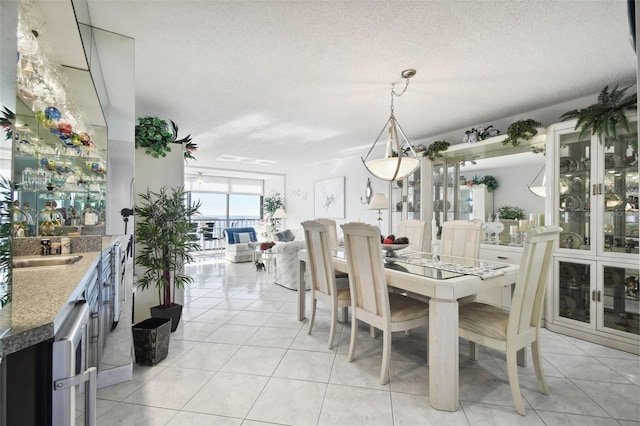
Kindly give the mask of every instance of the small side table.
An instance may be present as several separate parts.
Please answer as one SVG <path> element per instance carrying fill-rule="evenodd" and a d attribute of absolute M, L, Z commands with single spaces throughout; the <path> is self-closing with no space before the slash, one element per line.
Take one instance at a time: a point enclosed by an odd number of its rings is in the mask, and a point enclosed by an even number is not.
<path fill-rule="evenodd" d="M 251 247 L 253 251 L 253 259 L 254 265 L 257 261 L 261 260 L 264 262 L 266 271 L 271 273 L 274 258 L 274 254 L 270 248 L 263 251 L 260 247 L 260 243 L 249 243 L 249 247 Z"/>
<path fill-rule="evenodd" d="M 268 250 L 262 251 L 262 258 L 265 264 L 266 271 L 270 273 L 272 271 L 274 256 L 274 254 L 271 249 L 266 249 Z"/>

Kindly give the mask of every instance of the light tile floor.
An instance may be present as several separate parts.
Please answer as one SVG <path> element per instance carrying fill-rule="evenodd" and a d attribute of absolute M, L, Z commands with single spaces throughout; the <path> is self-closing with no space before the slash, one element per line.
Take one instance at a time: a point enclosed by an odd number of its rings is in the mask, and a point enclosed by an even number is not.
<path fill-rule="evenodd" d="M 579 425 L 640 425 L 640 357 L 544 330 L 542 336 L 543 367 L 551 393 L 548 397 L 539 392 L 532 366 L 519 369 L 520 384 L 526 407 L 526 417 L 519 416 L 514 409 L 506 373 L 505 357 L 502 353 L 482 348 L 480 360 L 468 361 L 466 341 L 460 341 L 460 408 L 454 413 L 436 411 L 429 406 L 426 330 L 394 334 L 389 384 L 381 386 L 378 381 L 381 358 L 381 340 L 369 338 L 368 328 L 361 329 L 355 362 L 347 362 L 350 325 L 340 323 L 336 348 L 328 349 L 328 309 L 320 304 L 312 336 L 307 334 L 307 322 L 296 321 L 296 292 L 273 284 L 273 274 L 255 271 L 251 263 L 233 264 L 209 253 L 198 253 L 196 263 L 187 266 L 186 272 L 194 277 L 195 284 L 187 289 L 181 325 L 172 335 L 168 357 L 156 366 L 135 366 L 132 381 L 98 390 L 98 425 L 243 426 L 274 425 Z"/>

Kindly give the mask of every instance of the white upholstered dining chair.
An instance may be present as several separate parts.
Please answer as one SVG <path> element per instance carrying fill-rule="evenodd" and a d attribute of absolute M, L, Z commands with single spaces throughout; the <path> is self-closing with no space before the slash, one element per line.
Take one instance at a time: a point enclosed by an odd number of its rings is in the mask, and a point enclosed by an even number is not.
<path fill-rule="evenodd" d="M 521 415 L 525 414 L 523 401 L 520 393 L 517 368 L 517 351 L 531 344 L 533 363 L 540 390 L 544 394 L 549 394 L 540 364 L 539 330 L 544 302 L 544 296 L 552 252 L 562 228 L 555 226 L 548 226 L 531 229 L 527 235 L 516 281 L 510 310 L 498 306 L 475 302 L 464 304 L 459 307 L 459 336 L 469 340 L 469 354 L 472 359 L 478 359 L 478 344 L 486 346 L 506 352 L 508 377 L 516 411 Z"/>
<path fill-rule="evenodd" d="M 387 384 L 389 376 L 389 364 L 391 348 L 392 332 L 403 331 L 426 325 L 428 320 L 428 304 L 396 293 L 389 293 L 385 277 L 381 246 L 378 227 L 362 223 L 349 223 L 341 225 L 344 235 L 347 265 L 352 305 L 352 314 L 351 335 L 348 359 L 351 363 L 354 359 L 358 329 L 358 319 L 381 330 L 383 334 L 383 354 L 380 378 L 381 385 Z"/>
<path fill-rule="evenodd" d="M 457 258 L 476 259 L 479 257 L 480 242 L 482 221 L 476 219 L 474 220 L 461 220 L 447 221 L 442 224 L 441 236 L 439 253 L 441 261 L 453 261 Z"/>
<path fill-rule="evenodd" d="M 425 242 L 426 222 L 415 219 L 400 221 L 397 237 L 407 237 L 409 241 L 409 245 L 407 249 L 421 252 L 425 251 L 424 242 Z"/>
<path fill-rule="evenodd" d="M 315 319 L 318 300 L 331 306 L 331 321 L 328 348 L 332 348 L 335 337 L 338 317 L 338 309 L 342 308 L 343 321 L 348 321 L 348 308 L 351 304 L 350 293 L 348 279 L 344 278 L 336 278 L 332 263 L 330 228 L 318 221 L 306 221 L 301 224 L 305 234 L 305 240 L 308 256 L 308 263 L 310 271 L 312 304 L 309 322 L 308 334 L 311 334 Z"/>
<path fill-rule="evenodd" d="M 448 262 L 461 263 L 463 259 L 478 259 L 479 256 L 482 221 L 475 219 L 473 220 L 461 220 L 447 221 L 442 224 L 441 238 L 439 252 L 441 261 Z M 458 299 L 459 303 L 467 303 L 476 300 L 476 295 L 472 295 Z"/>

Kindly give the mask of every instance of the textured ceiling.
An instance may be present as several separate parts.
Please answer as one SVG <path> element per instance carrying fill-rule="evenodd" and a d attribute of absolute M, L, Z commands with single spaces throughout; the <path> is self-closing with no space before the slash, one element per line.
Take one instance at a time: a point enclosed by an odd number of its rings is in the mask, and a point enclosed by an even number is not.
<path fill-rule="evenodd" d="M 88 0 L 93 25 L 136 39 L 136 115 L 154 115 L 177 122 L 182 136 L 189 132 L 199 147 L 193 166 L 285 173 L 292 164 L 312 167 L 324 159 L 365 154 L 388 117 L 391 83 L 399 80 L 401 69 L 418 69 L 405 95 L 395 101 L 396 116 L 410 140 L 418 140 L 597 93 L 606 85 L 636 83 L 636 60 L 629 35 L 626 1 L 365 1 L 144 1 Z"/>

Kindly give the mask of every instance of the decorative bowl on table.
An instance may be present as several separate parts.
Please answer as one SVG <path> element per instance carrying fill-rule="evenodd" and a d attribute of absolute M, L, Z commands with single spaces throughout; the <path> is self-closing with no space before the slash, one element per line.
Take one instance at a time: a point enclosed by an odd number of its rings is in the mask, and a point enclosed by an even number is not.
<path fill-rule="evenodd" d="M 402 249 L 406 248 L 410 245 L 408 244 L 381 244 L 381 248 L 386 251 L 385 252 L 385 258 L 384 256 L 385 261 L 391 263 L 393 262 L 393 258 L 397 257 L 396 253 L 395 252 Z"/>

